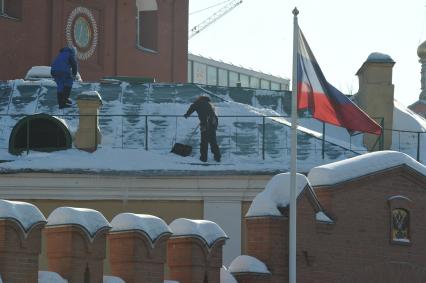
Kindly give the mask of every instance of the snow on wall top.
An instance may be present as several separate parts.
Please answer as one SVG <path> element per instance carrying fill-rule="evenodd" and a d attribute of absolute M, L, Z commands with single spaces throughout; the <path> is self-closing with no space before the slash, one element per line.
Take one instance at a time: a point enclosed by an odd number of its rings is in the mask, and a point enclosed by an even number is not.
<path fill-rule="evenodd" d="M 0 219 L 13 219 L 17 221 L 23 228 L 26 233 L 36 224 L 42 222 L 46 222 L 46 219 L 37 207 L 29 203 L 24 202 L 14 201 L 0 200 Z"/>
<path fill-rule="evenodd" d="M 220 283 L 238 283 L 237 281 L 231 273 L 223 266 L 220 270 Z"/>
<path fill-rule="evenodd" d="M 25 77 L 25 80 L 37 79 L 44 78 L 52 78 L 51 73 L 51 67 L 49 66 L 34 66 L 30 68 Z"/>
<path fill-rule="evenodd" d="M 404 153 L 393 151 L 381 151 L 377 152 L 369 153 L 363 155 L 348 159 L 320 166 L 312 168 L 307 176 L 312 186 L 329 185 L 335 184 L 358 177 L 393 167 L 404 164 L 412 168 L 422 174 L 426 176 L 426 167 Z"/>
<path fill-rule="evenodd" d="M 285 207 L 289 204 L 290 194 L 290 173 L 281 173 L 276 175 L 269 181 L 264 190 L 255 197 L 246 215 L 247 217 L 262 216 L 281 216 L 281 212 L 277 209 L 280 207 Z M 298 173 L 296 176 L 297 192 L 297 196 L 299 195 L 309 182 L 307 178 L 303 175 Z"/>
<path fill-rule="evenodd" d="M 228 270 L 232 273 L 247 273 L 245 272 L 253 273 L 257 273 L 270 274 L 270 272 L 267 268 L 265 264 L 256 258 L 251 256 L 245 255 L 240 255 L 232 261 L 230 265 Z"/>
<path fill-rule="evenodd" d="M 115 232 L 130 231 L 139 230 L 145 232 L 150 238 L 151 242 L 155 242 L 158 237 L 166 233 L 172 234 L 172 232 L 166 223 L 160 218 L 155 216 L 144 214 L 122 213 L 114 217 L 111 222 L 112 227 L 111 232 Z"/>
<path fill-rule="evenodd" d="M 38 282 L 41 283 L 67 283 L 68 281 L 60 276 L 59 274 L 55 272 L 45 271 L 39 271 L 38 274 Z"/>
<path fill-rule="evenodd" d="M 221 227 L 214 222 L 207 220 L 193 220 L 184 218 L 180 218 L 173 221 L 169 226 L 173 232 L 173 236 L 197 236 L 204 240 L 210 248 L 217 240 L 224 238 L 228 240 L 228 237 Z"/>
<path fill-rule="evenodd" d="M 103 283 L 125 283 L 125 281 L 118 277 L 114 276 L 103 276 Z"/>
<path fill-rule="evenodd" d="M 78 225 L 84 228 L 85 231 L 88 232 L 90 238 L 93 238 L 99 230 L 111 227 L 110 223 L 109 223 L 101 213 L 95 210 L 91 209 L 84 208 L 64 207 L 59 207 L 54 210 L 49 216 L 47 220 L 48 221 L 47 226 L 72 225 L 70 224 Z"/>

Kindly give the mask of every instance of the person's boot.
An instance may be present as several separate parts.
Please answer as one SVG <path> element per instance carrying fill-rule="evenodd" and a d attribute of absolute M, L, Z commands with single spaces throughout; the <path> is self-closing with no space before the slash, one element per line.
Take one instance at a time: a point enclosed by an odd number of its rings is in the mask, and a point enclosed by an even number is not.
<path fill-rule="evenodd" d="M 207 162 L 207 157 L 205 156 L 200 156 L 200 161 L 205 162 Z"/>
<path fill-rule="evenodd" d="M 216 154 L 215 156 L 214 154 L 214 159 L 216 162 L 220 162 L 221 160 L 221 155 L 220 154 Z"/>

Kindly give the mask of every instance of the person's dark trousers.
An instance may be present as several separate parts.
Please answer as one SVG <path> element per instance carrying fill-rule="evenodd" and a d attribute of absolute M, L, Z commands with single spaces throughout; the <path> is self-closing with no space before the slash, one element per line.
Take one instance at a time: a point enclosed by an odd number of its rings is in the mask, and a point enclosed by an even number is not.
<path fill-rule="evenodd" d="M 65 98 L 63 90 L 62 92 L 57 92 L 57 100 L 59 107 L 60 107 L 64 106 L 65 102 Z"/>
<path fill-rule="evenodd" d="M 201 131 L 201 135 L 200 154 L 200 160 L 204 162 L 207 161 L 208 145 L 209 143 L 211 151 L 214 155 L 214 159 L 219 162 L 221 158 L 220 150 L 217 144 L 216 137 L 216 130 L 214 129 L 208 129 L 204 131 Z"/>
<path fill-rule="evenodd" d="M 71 101 L 69 99 L 71 92 L 72 87 L 66 86 L 64 86 L 63 95 L 64 103 L 71 103 Z"/>

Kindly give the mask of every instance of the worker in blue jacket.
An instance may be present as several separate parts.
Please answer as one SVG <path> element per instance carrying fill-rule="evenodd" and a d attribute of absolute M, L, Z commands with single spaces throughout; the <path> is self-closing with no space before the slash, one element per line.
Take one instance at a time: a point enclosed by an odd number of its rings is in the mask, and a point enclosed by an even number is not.
<path fill-rule="evenodd" d="M 76 78 L 78 71 L 78 65 L 76 57 L 76 47 L 63 47 L 60 51 L 56 58 L 54 60 L 51 66 L 51 74 L 55 81 L 57 85 L 57 96 L 58 104 L 60 109 L 70 107 L 71 105 L 71 101 L 69 98 L 71 91 L 74 79 Z"/>

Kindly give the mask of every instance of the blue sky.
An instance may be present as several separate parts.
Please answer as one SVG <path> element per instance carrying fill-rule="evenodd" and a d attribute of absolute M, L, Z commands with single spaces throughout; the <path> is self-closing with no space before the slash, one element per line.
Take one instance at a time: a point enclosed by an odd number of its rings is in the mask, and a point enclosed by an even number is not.
<path fill-rule="evenodd" d="M 396 63 L 393 70 L 393 83 L 395 87 L 395 98 L 407 106 L 417 100 L 420 93 L 420 64 L 416 53 L 418 45 L 426 39 L 425 24 L 426 0 L 363 0 L 353 1 L 331 0 L 244 0 L 239 6 L 197 35 L 189 40 L 189 51 L 193 53 L 280 76 L 291 78 L 293 17 L 292 10 L 296 5 L 299 10 L 299 24 L 328 81 L 345 93 L 356 93 L 358 89 L 358 79 L 355 74 L 371 52 L 380 52 L 390 55 Z M 189 16 L 189 29 L 214 13 L 220 6 Z M 190 0 L 190 13 L 223 1 L 224 0 Z"/>

